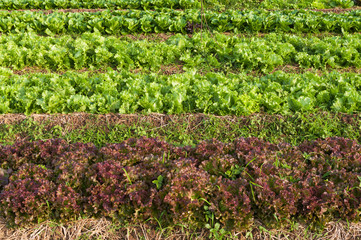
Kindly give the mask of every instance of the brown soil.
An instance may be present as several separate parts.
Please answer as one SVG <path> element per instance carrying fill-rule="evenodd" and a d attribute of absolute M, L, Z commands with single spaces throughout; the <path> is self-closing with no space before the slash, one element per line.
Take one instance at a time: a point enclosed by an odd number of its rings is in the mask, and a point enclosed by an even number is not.
<path fill-rule="evenodd" d="M 322 9 L 286 9 L 289 10 L 304 10 L 320 12 L 329 13 L 342 13 L 352 11 L 361 10 L 361 6 L 355 6 L 357 7 L 347 8 L 340 8 Z M 266 9 L 269 11 L 280 11 L 282 10 L 274 9 Z"/>
<path fill-rule="evenodd" d="M 143 40 L 160 42 L 164 42 L 170 38 L 171 37 L 175 35 L 175 33 L 149 33 L 145 34 L 139 34 L 133 35 L 135 34 L 129 34 L 118 37 L 121 39 L 127 39 L 135 41 Z M 188 36 L 190 37 L 193 36 L 189 34 Z"/>
<path fill-rule="evenodd" d="M 0 221 L 0 239 L 15 240 L 21 239 L 25 240 L 36 239 L 48 240 L 53 239 L 65 239 L 69 240 L 82 239 L 102 239 L 115 240 L 122 239 L 126 240 L 145 239 L 158 239 L 177 240 L 200 239 L 208 239 L 209 231 L 205 229 L 201 229 L 196 232 L 187 230 L 187 228 L 175 227 L 171 229 L 156 230 L 154 226 L 143 224 L 120 228 L 108 220 L 104 219 L 85 219 L 65 224 L 56 224 L 49 222 L 42 223 L 34 226 L 16 230 L 11 230 L 6 227 L 4 221 Z M 361 239 L 361 223 L 350 223 L 343 221 L 329 222 L 321 234 L 317 234 L 308 229 L 308 225 L 300 224 L 293 230 L 285 228 L 275 229 L 271 229 L 264 228 L 260 221 L 255 220 L 249 230 L 237 231 L 232 233 L 234 239 L 244 240 L 249 239 L 251 234 L 253 240 L 312 240 L 316 239 L 321 240 L 350 240 Z M 261 230 L 267 229 L 267 231 Z"/>
<path fill-rule="evenodd" d="M 69 12 L 73 13 L 80 12 L 94 12 L 107 11 L 107 9 L 52 9 L 48 10 L 40 9 L 20 9 L 16 10 L 8 10 L 9 12 L 16 11 L 23 11 L 40 12 L 40 11 L 43 12 L 45 14 L 50 14 L 56 12 Z M 121 11 L 127 11 L 125 10 L 118 10 Z"/>
<path fill-rule="evenodd" d="M 297 64 L 287 64 L 275 68 L 269 73 L 266 74 L 259 71 L 255 71 L 247 72 L 248 75 L 257 76 L 262 76 L 279 71 L 283 71 L 287 73 L 297 73 L 299 74 L 308 72 L 317 73 L 318 75 L 322 75 L 327 72 L 336 71 L 342 73 L 357 73 L 361 74 L 361 68 L 354 67 L 340 68 L 333 68 L 329 67 L 325 69 L 302 68 Z M 47 69 L 36 67 L 32 67 L 28 66 L 18 70 L 11 69 L 15 75 L 20 75 L 40 73 L 44 74 L 48 74 L 52 73 L 62 75 L 68 72 L 74 72 L 83 73 L 88 72 L 90 76 L 101 73 L 105 73 L 109 70 L 103 68 L 92 70 L 85 68 L 77 70 L 62 70 L 54 71 Z M 167 75 L 180 74 L 185 72 L 183 69 L 184 63 L 178 60 L 175 64 L 167 65 L 162 65 L 156 73 L 162 75 Z M 198 68 L 198 73 L 202 75 L 211 72 L 224 72 L 225 74 L 229 73 L 238 74 L 243 72 L 243 70 L 235 69 L 229 69 L 225 72 L 225 69 L 220 68 L 206 69 Z M 131 69 L 130 72 L 135 73 L 147 73 L 150 71 L 139 68 L 137 69 Z M 118 71 L 114 66 L 113 71 Z"/>
<path fill-rule="evenodd" d="M 45 14 L 50 14 L 54 12 L 70 12 L 74 13 L 79 12 L 91 12 L 108 11 L 106 10 L 113 11 L 127 11 L 130 9 L 117 9 L 115 10 L 103 9 L 97 8 L 99 9 L 53 9 L 49 10 L 39 9 L 26 9 L 8 10 L 9 12 L 16 11 L 27 11 L 38 12 L 42 11 Z M 342 8 L 322 9 L 302 9 L 304 10 L 315 11 L 327 13 L 342 13 L 350 11 L 361 10 L 361 6 L 356 6 L 358 7 L 348 8 L 346 9 Z M 282 10 L 270 9 L 267 11 L 280 11 Z M 185 11 L 182 9 L 173 9 L 176 11 Z M 299 9 L 289 9 L 292 10 L 301 10 Z M 151 11 L 156 11 L 154 10 L 148 10 Z"/>
<path fill-rule="evenodd" d="M 277 71 L 283 71 L 287 73 L 299 73 L 299 74 L 308 72 L 312 72 L 317 74 L 321 76 L 327 72 L 338 71 L 336 72 L 345 73 L 349 72 L 352 73 L 360 73 L 361 75 L 361 68 L 352 67 L 344 68 L 340 68 L 336 69 L 332 68 L 328 68 L 324 70 L 319 69 L 307 68 L 301 68 L 298 64 L 294 64 L 292 65 L 288 65 L 280 66 L 274 69 L 271 73 L 273 73 Z M 255 75 L 257 75 L 256 72 Z"/>
<path fill-rule="evenodd" d="M 157 74 L 162 75 L 167 75 L 180 74 L 186 72 L 183 69 L 183 65 L 178 65 L 175 64 L 171 65 L 162 65 L 160 70 L 156 72 Z M 143 69 L 136 69 L 132 70 L 129 70 L 133 73 L 145 73 L 141 70 Z"/>
<path fill-rule="evenodd" d="M 300 74 L 304 73 L 309 72 L 315 73 L 321 76 L 325 74 L 330 72 L 335 71 L 342 73 L 360 73 L 361 75 L 361 69 L 359 68 L 354 67 L 342 68 L 332 68 L 320 69 L 306 68 L 302 68 L 297 64 L 288 64 L 280 66 L 279 66 L 275 68 L 270 72 L 269 73 L 265 73 L 258 71 L 250 71 L 252 72 L 247 71 L 246 74 L 252 76 L 258 77 L 263 76 L 274 73 L 274 72 L 279 71 L 283 71 L 287 73 L 295 73 Z M 243 70 L 233 69 L 227 69 L 227 71 L 223 71 L 225 70 L 221 68 L 215 68 L 210 70 L 208 69 L 199 69 L 198 73 L 204 75 L 209 72 L 222 72 L 226 74 L 229 73 L 237 74 L 242 73 Z"/>
<path fill-rule="evenodd" d="M 167 40 L 171 37 L 177 34 L 175 33 L 142 33 L 138 34 L 130 34 L 119 36 L 120 39 L 126 39 L 136 41 L 143 40 L 159 42 L 163 42 Z M 249 38 L 254 37 L 261 38 L 265 37 L 270 34 L 268 33 L 253 33 L 255 34 L 245 33 L 237 34 L 230 32 L 222 32 L 224 33 L 219 33 L 228 36 L 236 36 L 240 38 Z M 320 38 L 336 36 L 343 36 L 343 34 L 341 33 L 323 32 L 319 32 L 321 33 L 311 33 L 313 34 L 308 33 L 296 34 L 303 37 L 308 37 L 310 36 Z M 193 34 L 187 33 L 189 34 L 185 34 L 190 38 L 194 37 L 193 36 Z M 354 32 L 356 33 L 348 33 L 351 35 L 361 34 L 358 32 Z"/>
<path fill-rule="evenodd" d="M 36 67 L 25 67 L 20 70 L 16 70 L 12 69 L 13 73 L 17 75 L 21 75 L 33 73 L 44 73 L 42 74 L 50 73 L 50 71 L 48 70 Z M 60 74 L 62 73 L 58 72 L 56 72 Z"/>
<path fill-rule="evenodd" d="M 121 39 L 132 41 L 137 41 L 142 40 L 158 42 L 164 42 L 178 33 L 167 32 L 165 33 L 141 33 L 137 34 L 115 35 L 107 35 L 110 36 L 114 36 Z M 222 32 L 221 34 L 228 36 L 235 36 L 241 38 L 247 38 L 256 37 L 261 38 L 266 37 L 270 33 L 238 33 L 236 34 L 232 32 Z M 343 33 L 323 32 L 318 33 L 297 33 L 297 36 L 307 37 L 311 36 L 319 38 L 329 37 L 336 36 L 343 36 Z M 79 34 L 66 34 L 75 38 L 79 36 Z M 361 34 L 361 32 L 356 32 L 352 33 L 347 33 L 350 35 L 354 35 Z M 186 35 L 190 38 L 194 37 L 192 33 L 188 33 L 184 35 Z M 65 36 L 62 34 L 56 34 L 52 37 L 60 37 Z M 43 34 L 37 34 L 40 36 L 48 36 Z M 0 31 L 0 36 L 3 35 Z"/>
<path fill-rule="evenodd" d="M 361 7 L 354 7 L 352 8 L 345 9 L 341 8 L 325 9 L 310 9 L 313 11 L 318 11 L 326 13 L 332 12 L 330 13 L 342 13 L 350 11 L 361 10 Z"/>
<path fill-rule="evenodd" d="M 49 69 L 46 69 L 34 66 L 28 66 L 19 70 L 15 70 L 11 68 L 10 68 L 13 72 L 14 74 L 19 75 L 31 74 L 40 73 L 47 74 L 52 73 L 62 75 L 67 72 L 71 71 L 75 71 L 81 73 L 87 72 L 91 75 L 98 73 L 103 73 L 107 72 L 107 69 L 99 69 L 91 70 L 87 68 L 85 68 L 77 70 L 63 70 L 53 71 Z"/>
<path fill-rule="evenodd" d="M 133 9 L 119 9 L 113 10 L 107 9 L 103 9 L 97 8 L 99 9 L 52 9 L 48 10 L 42 9 L 23 9 L 11 10 L 7 10 L 8 12 L 17 11 L 21 11 L 42 12 L 45 14 L 50 14 L 56 12 L 63 12 L 67 13 L 68 12 L 72 13 L 83 12 L 93 12 L 108 11 L 112 11 L 110 12 L 117 11 L 128 11 Z M 184 11 L 181 9 L 173 9 L 176 11 Z M 149 11 L 154 11 L 156 10 L 149 9 Z M 141 9 L 140 9 L 138 10 L 143 10 Z"/>
<path fill-rule="evenodd" d="M 122 124 L 130 126 L 142 122 L 146 122 L 150 123 L 156 127 L 161 127 L 171 122 L 176 121 L 180 121 L 180 119 L 187 119 L 193 122 L 199 122 L 207 116 L 203 114 L 187 114 L 175 116 L 176 115 L 157 114 L 155 113 L 147 115 L 137 114 L 99 114 L 77 113 L 71 114 L 33 114 L 29 116 L 22 114 L 4 114 L 0 115 L 0 124 L 16 124 L 20 122 L 29 118 L 41 124 L 48 124 L 52 126 L 59 125 L 63 127 L 68 128 L 68 130 L 72 130 L 77 129 L 84 126 L 95 125 L 103 126 L 112 125 L 120 125 Z"/>
<path fill-rule="evenodd" d="M 37 74 L 35 73 L 50 74 L 50 73 L 62 75 L 66 73 L 71 71 L 74 72 L 83 73 L 88 72 L 89 76 L 96 74 L 102 73 L 106 73 L 108 70 L 105 68 L 98 69 L 92 70 L 85 68 L 77 70 L 68 70 L 66 71 L 62 70 L 54 71 L 47 69 L 36 67 L 31 67 L 27 66 L 19 70 L 15 70 L 10 68 L 13 72 L 16 75 Z M 177 62 L 177 64 L 168 65 L 164 65 L 160 66 L 160 70 L 155 73 L 163 75 L 168 75 L 184 73 L 183 66 L 182 62 Z M 135 73 L 146 73 L 149 71 L 145 71 L 139 68 L 140 69 L 134 69 L 130 70 L 130 72 Z M 117 71 L 117 68 L 113 68 L 114 71 Z"/>
<path fill-rule="evenodd" d="M 168 66 L 161 66 L 161 70 L 157 73 L 159 74 L 170 75 L 176 74 L 180 74 L 186 72 L 183 69 L 183 65 L 170 65 Z"/>
<path fill-rule="evenodd" d="M 336 36 L 343 36 L 343 34 L 341 33 L 325 32 L 322 32 L 318 33 L 297 33 L 297 36 L 308 37 L 312 36 L 313 37 L 322 38 Z M 245 33 L 241 34 L 236 34 L 237 37 L 249 38 L 254 37 L 263 38 L 270 34 L 268 33 L 262 33 L 250 34 Z M 360 33 L 356 32 L 354 33 L 348 33 L 351 35 L 355 35 Z M 235 35 L 232 33 L 227 33 L 229 35 Z M 225 34 L 227 34 L 226 33 L 222 33 Z"/>

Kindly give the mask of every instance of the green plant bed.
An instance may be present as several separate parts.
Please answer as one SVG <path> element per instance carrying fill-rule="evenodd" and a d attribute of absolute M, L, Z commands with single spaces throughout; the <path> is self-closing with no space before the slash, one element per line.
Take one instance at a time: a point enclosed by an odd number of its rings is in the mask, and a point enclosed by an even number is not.
<path fill-rule="evenodd" d="M 302 74 L 290 74 L 280 71 L 265 76 L 257 77 L 244 74 L 236 74 L 208 73 L 204 75 L 198 74 L 194 71 L 175 75 L 137 74 L 125 71 L 119 72 L 110 70 L 106 73 L 94 74 L 90 77 L 88 73 L 70 72 L 61 75 L 36 73 L 27 75 L 16 75 L 7 69 L 2 69 L 3 74 L 0 78 L 0 113 L 66 113 L 82 112 L 95 113 L 162 113 L 171 114 L 194 113 L 203 113 L 219 115 L 233 115 L 240 116 L 263 112 L 269 113 L 288 114 L 299 112 L 315 113 L 320 110 L 335 112 L 356 113 L 361 112 L 361 98 L 358 89 L 361 81 L 358 73 L 349 73 L 327 72 L 322 75 L 309 72 Z"/>
<path fill-rule="evenodd" d="M 311 68 L 325 70 L 334 69 L 361 68 L 361 34 L 350 34 L 342 36 L 306 36 L 286 34 L 268 34 L 262 37 L 254 36 L 240 36 L 220 34 L 211 35 L 198 33 L 190 36 L 180 34 L 174 35 L 163 41 L 156 41 L 121 39 L 114 37 L 105 37 L 99 33 L 85 33 L 80 36 L 41 37 L 32 33 L 12 34 L 0 36 L 0 54 L 4 57 L 0 58 L 0 66 L 12 68 L 18 70 L 29 67 L 35 67 L 49 69 L 56 71 L 63 71 L 73 69 L 77 70 L 85 68 L 92 70 L 105 69 L 111 67 L 120 71 L 124 70 L 146 72 L 158 72 L 165 68 L 175 66 L 178 72 L 189 71 L 196 72 L 200 69 L 220 69 L 224 72 L 245 72 L 268 73 L 285 65 L 296 65 L 303 69 Z M 0 69 L 3 75 L 13 74 Z"/>
<path fill-rule="evenodd" d="M 205 7 L 208 9 L 220 10 L 233 9 L 305 9 L 303 8 L 312 9 L 319 9 L 342 8 L 350 8 L 354 6 L 360 6 L 360 2 L 357 0 L 310 0 L 247 0 L 243 1 L 231 0 L 205 0 Z"/>
<path fill-rule="evenodd" d="M 174 0 L 173 1 L 169 0 L 132 0 L 111 0 L 89 1 L 83 0 L 61 1 L 57 1 L 25 0 L 21 1 L 13 0 L 3 0 L 0 4 L 0 9 L 10 10 L 25 9 L 99 9 L 97 8 L 106 9 L 159 9 L 163 8 L 182 9 L 201 8 L 201 0 L 188 0 L 184 1 Z M 247 0 L 243 1 L 229 0 L 203 0 L 204 8 L 220 11 L 227 9 L 300 9 L 304 8 L 319 9 L 340 7 L 345 8 L 350 8 L 359 4 L 357 0 L 334 0 L 330 1 L 324 0 L 303 0 L 299 1 L 291 0 L 282 1 L 278 0 Z"/>
<path fill-rule="evenodd" d="M 274 32 L 310 33 L 319 32 L 326 32 L 347 33 L 360 32 L 361 26 L 361 10 L 355 10 L 342 13 L 327 13 L 303 10 L 286 10 L 282 11 L 250 10 L 239 11 L 233 10 L 228 10 L 222 13 L 211 11 L 207 11 L 203 12 L 199 9 L 188 9 L 183 11 L 179 11 L 167 9 L 163 9 L 156 11 L 142 10 L 109 11 L 111 10 L 95 12 L 57 12 L 49 13 L 25 11 L 0 11 L 0 32 L 5 33 L 14 33 L 30 31 L 40 34 L 52 35 L 57 34 L 82 33 L 90 31 L 98 31 L 104 34 L 116 35 L 136 33 L 159 33 L 164 32 L 191 33 L 195 30 L 199 30 L 202 22 L 201 15 L 203 15 L 203 25 L 208 24 L 207 30 L 222 32 L 233 32 L 237 33 L 248 32 L 261 32 L 265 33 Z"/>
<path fill-rule="evenodd" d="M 53 1 L 49 0 L 41 1 L 43 0 L 24 0 L 20 1 L 14 0 L 3 0 L 0 4 L 0 9 L 10 10 L 25 9 L 90 9 L 133 9 L 159 9 L 163 8 L 180 9 L 200 8 L 200 2 L 196 0 L 134 0 L 100 0 L 96 1 L 78 0 Z"/>

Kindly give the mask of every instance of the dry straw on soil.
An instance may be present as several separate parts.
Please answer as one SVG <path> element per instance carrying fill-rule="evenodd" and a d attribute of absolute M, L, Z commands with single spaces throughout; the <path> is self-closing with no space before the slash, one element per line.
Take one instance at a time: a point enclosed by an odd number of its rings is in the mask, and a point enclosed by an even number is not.
<path fill-rule="evenodd" d="M 5 124 L 10 125 L 19 124 L 26 120 L 31 120 L 39 124 L 45 124 L 50 130 L 53 126 L 58 125 L 62 127 L 64 131 L 68 131 L 91 125 L 95 125 L 100 127 L 105 126 L 123 125 L 130 126 L 143 123 L 147 123 L 156 128 L 162 128 L 172 124 L 174 125 L 186 123 L 190 131 L 191 130 L 199 126 L 204 121 L 214 118 L 222 120 L 226 126 L 231 123 L 245 124 L 252 119 L 258 119 L 264 122 L 268 122 L 283 118 L 285 118 L 285 116 L 278 114 L 274 114 L 256 113 L 249 116 L 219 116 L 200 113 L 192 114 L 187 114 L 171 115 L 155 113 L 149 114 L 101 114 L 79 113 L 72 113 L 70 114 L 32 114 L 28 116 L 21 114 L 0 114 L 0 125 Z M 352 114 L 338 113 L 331 115 L 340 118 L 345 122 L 349 124 L 353 123 L 361 114 Z M 329 116 L 327 112 L 317 112 L 316 115 Z M 316 114 L 309 114 L 309 117 L 311 117 Z"/>
<path fill-rule="evenodd" d="M 198 239 L 209 239 L 209 233 L 205 230 L 191 233 L 181 229 L 173 229 L 169 231 L 167 229 L 159 230 L 150 229 L 147 225 L 142 225 L 119 228 L 107 220 L 103 219 L 93 220 L 95 219 L 86 219 L 73 222 L 68 224 L 60 225 L 48 222 L 31 227 L 15 230 L 11 230 L 6 227 L 3 221 L 0 224 L 0 239 L 17 240 L 45 240 L 62 239 L 66 240 L 85 239 L 107 239 L 111 240 L 122 239 L 130 240 L 141 239 L 160 239 L 175 240 Z M 334 222 L 330 222 L 326 227 L 322 234 L 317 234 L 307 231 L 307 226 L 300 225 L 297 229 L 292 231 L 283 229 L 266 231 L 262 230 L 260 222 L 256 221 L 251 230 L 240 232 L 236 232 L 232 234 L 232 239 L 277 240 L 354 240 L 361 239 L 361 223 L 352 223 L 348 224 L 342 221 Z"/>

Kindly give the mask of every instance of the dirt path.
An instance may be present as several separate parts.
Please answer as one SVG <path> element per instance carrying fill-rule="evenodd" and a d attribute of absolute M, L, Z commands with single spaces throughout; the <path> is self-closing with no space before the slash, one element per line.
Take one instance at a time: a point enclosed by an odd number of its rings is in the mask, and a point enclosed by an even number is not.
<path fill-rule="evenodd" d="M 10 11 L 8 12 L 17 11 L 25 11 L 38 12 L 42 11 L 45 14 L 50 14 L 54 12 L 69 12 L 73 13 L 80 12 L 90 12 L 111 11 L 128 11 L 132 9 L 119 9 L 113 10 L 107 9 L 103 9 L 97 8 L 99 9 L 53 9 L 49 10 L 39 9 L 27 9 L 7 10 L 0 10 L 1 11 Z M 291 10 L 289 11 L 298 10 L 306 10 L 319 12 L 330 13 L 342 13 L 351 11 L 360 10 L 361 12 L 361 6 L 357 6 L 357 7 L 343 9 L 343 8 L 323 9 L 284 9 L 287 10 Z M 282 11 L 284 10 L 270 9 L 266 9 L 269 11 Z M 185 11 L 182 9 L 173 9 L 176 11 Z M 151 10 L 151 9 L 148 11 L 157 11 L 155 10 Z M 135 9 L 138 10 L 143 10 L 141 9 Z"/>
<path fill-rule="evenodd" d="M 282 71 L 288 73 L 300 74 L 310 72 L 320 75 L 334 71 L 342 73 L 356 73 L 361 74 L 361 68 L 354 67 L 342 68 L 334 69 L 336 68 L 327 68 L 326 70 L 322 69 L 302 68 L 297 64 L 287 64 L 274 68 L 270 73 L 264 73 L 259 71 L 255 71 L 247 72 L 247 75 L 258 77 L 267 75 L 273 73 L 277 71 Z M 52 71 L 47 69 L 36 67 L 27 66 L 19 70 L 12 70 L 14 75 L 21 75 L 42 73 L 43 74 L 55 74 L 62 75 L 67 72 L 88 73 L 90 77 L 96 74 L 106 73 L 108 72 L 107 68 L 103 68 L 92 70 L 85 68 L 78 70 L 56 71 Z M 186 73 L 183 69 L 184 66 L 181 62 L 176 64 L 168 65 L 162 65 L 156 73 L 160 75 L 170 75 Z M 209 69 L 205 69 L 199 68 L 197 74 L 204 75 L 210 72 L 224 72 L 224 69 L 220 68 Z M 131 69 L 130 72 L 136 74 L 147 74 L 148 72 L 141 69 Z M 227 69 L 226 75 L 228 73 L 237 74 L 244 71 L 241 69 L 232 69 L 234 70 Z M 115 68 L 113 68 L 114 71 L 119 71 Z"/>
<path fill-rule="evenodd" d="M 103 9 L 97 8 L 99 9 L 52 9 L 48 10 L 42 9 L 26 9 L 8 10 L 1 10 L 4 11 L 12 12 L 15 11 L 25 11 L 38 12 L 42 11 L 45 14 L 50 14 L 56 12 L 62 12 L 66 13 L 70 12 L 72 13 L 85 12 L 92 12 L 111 11 L 111 12 L 118 11 L 125 11 L 134 10 L 132 9 L 118 9 L 114 10 L 108 9 Z M 179 11 L 184 11 L 181 9 L 174 9 L 172 10 Z M 148 11 L 157 11 L 155 10 L 149 9 Z M 142 9 L 133 9 L 136 10 L 144 10 Z"/>
<path fill-rule="evenodd" d="M 55 125 L 66 126 L 76 129 L 81 126 L 92 125 L 106 126 L 109 125 L 120 125 L 122 124 L 130 126 L 138 123 L 145 122 L 149 123 L 155 127 L 163 127 L 171 122 L 180 124 L 186 122 L 191 127 L 197 126 L 203 121 L 212 118 L 217 118 L 227 122 L 242 122 L 246 123 L 253 119 L 261 119 L 266 122 L 270 122 L 276 119 L 284 119 L 288 117 L 278 114 L 272 114 L 258 113 L 247 116 L 221 116 L 202 114 L 204 113 L 171 115 L 154 113 L 146 115 L 142 114 L 100 114 L 80 113 L 62 114 L 32 114 L 28 116 L 21 114 L 0 114 L 0 124 L 9 124 L 7 125 L 17 124 L 27 119 L 31 119 L 39 124 L 46 123 L 55 126 Z M 313 114 L 309 114 L 309 116 L 330 115 L 341 118 L 344 123 L 352 123 L 358 119 L 361 115 L 359 114 L 334 113 L 322 112 L 318 112 Z"/>

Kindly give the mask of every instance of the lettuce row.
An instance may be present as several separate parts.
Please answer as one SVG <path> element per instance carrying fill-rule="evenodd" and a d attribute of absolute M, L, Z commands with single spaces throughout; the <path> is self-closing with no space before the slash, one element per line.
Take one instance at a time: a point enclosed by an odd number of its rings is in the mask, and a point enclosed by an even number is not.
<path fill-rule="evenodd" d="M 206 9 L 211 9 L 215 10 L 222 11 L 226 9 L 269 9 L 273 10 L 278 9 L 319 9 L 342 8 L 350 8 L 356 5 L 360 5 L 361 3 L 356 0 L 296 0 L 264 0 L 260 1 L 256 0 L 234 1 L 205 0 Z"/>
<path fill-rule="evenodd" d="M 10 172 L 9 183 L 0 187 L 0 214 L 11 226 L 23 226 L 48 220 L 64 222 L 86 217 L 96 218 L 107 217 L 116 222 L 140 223 L 145 221 L 164 226 L 184 225 L 194 228 L 202 228 L 207 224 L 218 224 L 229 230 L 242 230 L 251 226 L 256 219 L 271 227 L 283 227 L 290 226 L 290 221 L 324 226 L 328 222 L 340 219 L 347 221 L 359 221 L 361 202 L 361 147 L 357 142 L 344 138 L 336 137 L 323 140 L 307 141 L 295 147 L 285 143 L 273 144 L 257 138 L 239 138 L 226 144 L 214 139 L 201 142 L 195 147 L 186 146 L 178 147 L 156 139 L 143 138 L 131 139 L 99 148 L 91 144 L 78 143 L 70 144 L 61 139 L 31 142 L 23 140 L 9 146 L 0 146 L 0 167 Z"/>
<path fill-rule="evenodd" d="M 99 8 L 104 9 L 158 9 L 162 8 L 183 9 L 200 8 L 201 4 L 200 0 L 97 0 L 93 1 L 81 0 L 2 0 L 0 3 L 0 9 L 10 10 L 25 9 L 95 9 Z M 321 9 L 338 7 L 347 8 L 354 6 L 354 0 L 334 0 L 330 1 L 326 0 L 303 0 L 295 2 L 294 0 L 265 0 L 261 2 L 249 1 L 239 2 L 234 6 L 240 8 L 255 9 L 293 9 L 312 8 Z M 220 1 L 210 0 L 205 0 L 204 3 L 206 8 L 217 9 L 221 10 L 227 8 L 228 6 Z"/>
<path fill-rule="evenodd" d="M 32 66 L 56 70 L 111 67 L 120 70 L 126 70 L 139 69 L 157 71 L 163 66 L 177 64 L 185 70 L 199 69 L 205 67 L 213 69 L 220 68 L 239 71 L 243 70 L 250 71 L 254 70 L 266 73 L 271 71 L 275 68 L 286 64 L 297 65 L 303 68 L 315 68 L 319 69 L 349 67 L 361 68 L 361 34 L 319 38 L 273 33 L 261 38 L 257 37 L 241 37 L 216 34 L 214 39 L 209 35 L 195 34 L 191 37 L 179 34 L 171 37 L 166 41 L 162 42 L 142 41 L 130 41 L 113 37 L 104 37 L 97 33 L 85 33 L 78 37 L 62 36 L 58 38 L 37 36 L 31 33 L 13 34 L 0 36 L 0 66 L 16 69 Z"/>
<path fill-rule="evenodd" d="M 315 112 L 321 109 L 327 111 L 353 113 L 361 112 L 361 75 L 354 73 L 341 73 L 335 72 L 325 73 L 321 76 L 310 72 L 303 74 L 288 74 L 280 71 L 261 77 L 255 77 L 244 74 L 230 74 L 226 76 L 220 73 L 209 73 L 203 76 L 193 72 L 171 75 L 144 74 L 144 75 L 112 71 L 105 73 L 90 75 L 86 73 L 68 72 L 61 75 L 53 74 L 41 74 L 15 75 L 3 68 L 0 80 L 0 113 L 66 113 L 79 112 L 102 113 L 148 113 L 152 112 L 174 114 L 199 112 L 220 115 L 247 115 L 260 112 L 288 114 L 294 112 Z"/>
<path fill-rule="evenodd" d="M 163 9 L 160 11 L 142 11 L 138 10 L 116 11 L 86 12 L 79 13 L 59 12 L 48 14 L 41 12 L 32 12 L 28 11 L 22 12 L 15 11 L 11 12 L 5 11 L 0 11 L 0 32 L 5 33 L 9 33 L 31 31 L 41 34 L 53 35 L 54 34 L 73 33 L 77 34 L 89 31 L 98 31 L 104 34 L 110 34 L 114 35 L 135 33 L 164 32 L 172 32 L 183 33 L 187 32 L 187 24 L 200 24 L 200 10 L 192 9 L 181 11 Z M 340 14 L 309 11 L 304 10 L 284 11 L 249 10 L 240 12 L 240 11 L 229 10 L 222 13 L 207 11 L 205 17 L 210 28 L 215 31 L 222 32 L 248 32 L 252 33 L 259 32 L 283 32 L 306 33 L 321 32 L 319 31 L 343 33 L 361 31 L 361 11 L 357 10 Z"/>
<path fill-rule="evenodd" d="M 99 8 L 104 9 L 145 9 L 143 10 L 152 9 L 166 8 L 177 9 L 181 9 L 200 8 L 200 1 L 194 0 L 97 0 L 93 1 L 85 0 L 2 0 L 0 3 L 0 9 L 10 10 L 25 9 L 95 9 Z"/>

